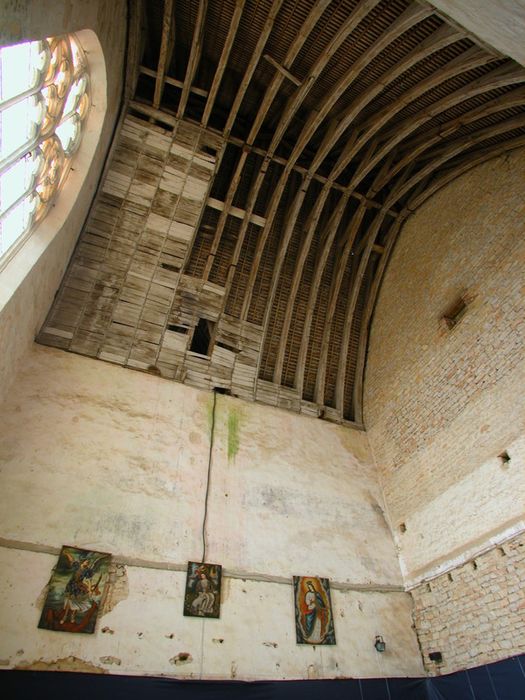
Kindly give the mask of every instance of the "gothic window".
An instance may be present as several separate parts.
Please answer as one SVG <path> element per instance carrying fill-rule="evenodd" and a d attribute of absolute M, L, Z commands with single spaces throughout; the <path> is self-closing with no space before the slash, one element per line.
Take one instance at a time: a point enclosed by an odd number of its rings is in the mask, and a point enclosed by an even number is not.
<path fill-rule="evenodd" d="M 78 148 L 89 107 L 89 84 L 87 60 L 74 36 L 62 36 L 38 41 L 29 41 L 0 49 L 0 259 L 6 259 L 30 233 L 50 208 L 68 173 L 73 155 Z"/>

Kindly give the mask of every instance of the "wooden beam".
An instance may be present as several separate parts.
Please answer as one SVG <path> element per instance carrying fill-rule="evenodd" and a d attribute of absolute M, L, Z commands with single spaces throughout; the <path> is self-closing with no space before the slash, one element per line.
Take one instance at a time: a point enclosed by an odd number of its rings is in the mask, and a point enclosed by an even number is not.
<path fill-rule="evenodd" d="M 164 83 L 171 85 L 182 90 L 184 85 L 182 81 L 178 80 L 166 75 L 164 78 Z M 157 78 L 157 72 L 146 67 L 141 65 L 139 68 L 140 72 L 148 77 Z M 208 91 L 191 85 L 190 92 L 205 98 L 208 96 Z M 171 112 L 168 109 L 168 113 L 176 117 L 175 113 Z"/>
<path fill-rule="evenodd" d="M 361 57 L 357 59 L 348 72 L 341 80 L 339 85 L 334 89 L 334 95 L 326 105 L 327 112 L 345 91 L 350 83 L 388 46 L 412 27 L 428 17 L 432 12 L 431 8 L 415 5 L 410 6 L 401 14 Z M 327 129 L 326 135 L 312 161 L 310 168 L 313 172 L 317 170 L 362 107 L 354 108 L 346 111 L 345 118 L 337 122 L 333 129 Z M 370 102 L 376 91 L 372 90 L 366 90 L 367 102 Z M 428 55 L 429 48 L 425 48 L 422 54 L 418 51 L 413 53 L 420 55 Z M 451 34 L 447 32 L 445 41 L 450 41 Z M 409 63 L 415 59 L 412 57 L 409 62 L 406 58 L 402 63 Z M 384 90 L 382 80 L 378 87 Z M 320 118 L 321 112 L 315 117 Z"/>
<path fill-rule="evenodd" d="M 304 375 L 311 327 L 321 280 L 323 275 L 327 259 L 340 224 L 348 204 L 348 195 L 342 195 L 342 196 L 331 216 L 324 233 L 323 240 L 321 240 L 314 268 L 314 273 L 310 287 L 309 292 L 306 315 L 304 323 L 298 358 L 295 380 L 295 388 L 302 397 L 304 382 Z"/>
<path fill-rule="evenodd" d="M 245 3 L 245 0 L 237 0 L 226 39 L 208 96 L 201 123 L 205 127 L 207 126 L 213 107 L 227 64 L 241 18 Z"/>
<path fill-rule="evenodd" d="M 184 115 L 191 88 L 199 63 L 202 50 L 203 36 L 207 6 L 207 0 L 199 0 L 199 7 L 195 26 L 192 41 L 182 92 L 177 112 L 177 117 L 182 118 Z"/>
<path fill-rule="evenodd" d="M 331 0 L 322 0 L 314 6 L 303 24 L 301 30 L 287 52 L 284 62 L 286 66 L 291 65 L 322 14 Z M 246 145 L 243 144 L 243 149 L 251 148 L 254 141 L 283 80 L 283 76 L 279 74 L 274 76 L 265 93 L 256 117 L 248 135 Z M 234 173 L 226 198 L 226 204 L 230 207 L 240 182 L 246 158 L 241 158 Z M 264 160 L 260 173 L 255 185 L 251 190 L 249 199 L 252 211 L 264 179 L 264 175 L 269 167 L 270 161 L 268 154 L 263 152 Z M 224 222 L 220 220 L 216 236 L 212 248 L 213 256 L 216 252 L 224 229 Z M 243 243 L 248 221 L 239 231 L 237 244 Z M 207 263 L 204 273 L 207 278 L 212 265 Z M 237 259 L 241 252 L 236 247 Z M 224 303 L 228 300 L 225 294 Z M 225 209 L 226 217 L 229 209 Z"/>
<path fill-rule="evenodd" d="M 279 203 L 285 189 L 290 172 L 304 149 L 333 106 L 365 66 L 367 61 L 359 60 L 354 71 L 354 67 L 340 79 L 307 120 L 299 136 L 271 198 L 267 214 L 267 225 L 262 231 L 258 241 L 253 264 L 248 282 L 243 305 L 242 318 L 247 318 L 253 292 L 257 272 Z M 393 27 L 393 34 L 390 30 L 385 33 L 386 39 L 379 42 L 382 48 L 397 36 L 396 32 L 406 31 L 407 27 L 420 21 L 432 13 L 431 9 L 418 6 L 412 6 Z M 345 26 L 347 32 L 356 26 L 377 3 L 372 0 L 360 3 Z M 275 147 L 274 143 L 280 134 L 284 133 L 278 124 L 268 151 L 271 156 Z M 306 91 L 309 86 L 307 79 L 303 85 Z M 287 107 L 281 121 L 286 120 Z M 333 51 L 333 44 L 326 53 Z M 310 168 L 308 172 L 315 172 L 315 168 Z M 298 95 L 303 91 L 299 88 Z"/>
<path fill-rule="evenodd" d="M 490 59 L 482 52 L 475 48 L 468 50 L 440 69 L 415 85 L 396 100 L 379 111 L 358 127 L 359 131 L 358 137 L 344 147 L 333 170 L 334 176 L 338 177 L 344 169 L 368 141 L 375 136 L 384 125 L 406 106 L 431 89 L 454 77 L 474 68 L 487 64 Z M 409 122 L 411 118 L 405 120 Z"/>
<path fill-rule="evenodd" d="M 465 126 L 485 117 L 513 107 L 525 105 L 525 88 L 519 88 L 505 94 L 462 115 L 436 127 L 432 130 L 401 145 L 405 155 L 397 161 L 395 165 L 378 181 L 370 191 L 372 198 L 399 172 L 413 160 L 439 142 L 450 137 L 454 132 Z"/>
<path fill-rule="evenodd" d="M 460 40 L 464 36 L 447 26 L 443 26 L 424 41 L 419 44 L 400 61 L 393 66 L 376 82 L 367 90 L 356 98 L 341 114 L 334 118 L 326 130 L 326 134 L 311 165 L 311 170 L 316 170 L 337 142 L 356 119 L 361 111 L 401 75 L 432 54 Z M 354 144 L 359 130 L 353 130 Z M 351 138 L 346 138 L 346 146 L 348 149 Z M 397 37 L 397 33 L 391 33 L 391 39 Z M 393 32 L 394 25 L 390 28 Z"/>
<path fill-rule="evenodd" d="M 300 211 L 310 184 L 310 180 L 305 180 L 301 184 L 294 197 L 292 204 L 288 209 L 282 237 L 279 242 L 279 246 L 275 262 L 273 269 L 263 322 L 263 330 L 261 340 L 261 351 L 259 354 L 257 372 L 258 376 L 263 355 L 263 349 L 266 341 L 270 317 L 281 274 L 282 267 L 284 263 L 289 243 L 293 233 L 297 220 Z"/>
<path fill-rule="evenodd" d="M 225 202 L 209 197 L 206 204 L 210 207 L 221 212 L 225 210 L 226 206 Z M 229 210 L 229 215 L 242 220 L 247 217 L 247 211 L 237 207 L 231 206 Z M 253 214 L 249 218 L 250 223 L 252 223 L 258 226 L 264 226 L 266 222 L 266 218 Z"/>
<path fill-rule="evenodd" d="M 338 259 L 336 263 L 336 269 L 332 280 L 328 305 L 324 320 L 325 330 L 321 343 L 320 356 L 316 380 L 316 385 L 314 399 L 317 403 L 324 404 L 324 399 L 327 365 L 333 319 L 334 319 L 341 287 L 354 241 L 359 230 L 364 216 L 366 212 L 366 208 L 362 203 L 348 224 L 344 237 L 344 243 Z"/>
<path fill-rule="evenodd" d="M 142 47 L 141 32 L 143 18 L 144 4 L 144 0 L 131 0 L 129 3 L 128 46 L 126 60 L 126 70 L 124 88 L 123 103 L 126 105 L 135 93 L 139 75 L 139 67 Z"/>
<path fill-rule="evenodd" d="M 330 191 L 328 188 L 324 188 L 318 196 L 305 225 L 305 229 L 306 233 L 302 241 L 294 271 L 292 282 L 290 289 L 281 333 L 276 358 L 273 382 L 279 384 L 281 383 L 285 352 L 296 299 L 300 284 L 304 267 L 311 245 L 312 240 Z"/>
<path fill-rule="evenodd" d="M 269 13 L 256 45 L 241 81 L 224 129 L 224 135 L 227 137 L 230 133 L 247 90 L 271 32 L 276 18 L 284 0 L 273 0 Z"/>
<path fill-rule="evenodd" d="M 173 0 L 165 0 L 162 24 L 161 44 L 160 46 L 159 57 L 153 102 L 153 108 L 158 109 L 161 102 L 164 85 L 164 78 L 166 71 L 166 66 L 169 64 L 173 48 L 173 36 L 174 32 L 173 27 L 174 21 Z"/>
<path fill-rule="evenodd" d="M 517 69 L 513 66 L 502 66 L 470 84 L 453 92 L 417 114 L 410 117 L 390 131 L 385 137 L 385 142 L 371 158 L 360 163 L 348 186 L 352 189 L 358 186 L 370 171 L 389 153 L 410 134 L 435 116 L 476 95 L 485 93 L 500 87 L 511 85 L 525 81 L 525 69 Z"/>
<path fill-rule="evenodd" d="M 380 0 L 366 0 L 358 5 L 337 32 L 319 57 L 300 87 L 290 98 L 280 118 L 273 135 L 269 152 L 273 153 L 283 137 L 293 117 L 313 87 L 317 79 L 332 58 L 347 38 L 374 7 L 379 4 Z"/>
<path fill-rule="evenodd" d="M 314 4 L 297 35 L 288 50 L 284 59 L 283 66 L 283 70 L 291 68 L 301 49 L 315 27 L 320 18 L 332 0 L 321 0 Z M 274 75 L 268 87 L 262 100 L 255 119 L 250 130 L 247 140 L 247 145 L 252 145 L 275 98 L 283 82 L 284 74 L 281 72 Z M 269 151 L 269 158 L 273 157 L 275 149 L 270 146 Z"/>
<path fill-rule="evenodd" d="M 293 83 L 294 85 L 299 86 L 301 85 L 301 81 L 298 79 L 268 54 L 264 54 L 263 57 L 264 59 L 285 77 Z"/>

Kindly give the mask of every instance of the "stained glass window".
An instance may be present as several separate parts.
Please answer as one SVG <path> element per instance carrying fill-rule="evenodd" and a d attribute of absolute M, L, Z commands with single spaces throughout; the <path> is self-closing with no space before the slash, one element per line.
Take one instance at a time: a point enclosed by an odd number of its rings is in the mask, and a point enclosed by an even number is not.
<path fill-rule="evenodd" d="M 81 48 L 74 36 L 63 36 L 37 41 L 30 41 L 0 49 L 0 259 L 13 251 L 17 243 L 22 241 L 45 215 L 55 198 L 68 173 L 71 160 L 79 145 L 83 127 L 89 108 L 89 81 L 87 61 Z"/>

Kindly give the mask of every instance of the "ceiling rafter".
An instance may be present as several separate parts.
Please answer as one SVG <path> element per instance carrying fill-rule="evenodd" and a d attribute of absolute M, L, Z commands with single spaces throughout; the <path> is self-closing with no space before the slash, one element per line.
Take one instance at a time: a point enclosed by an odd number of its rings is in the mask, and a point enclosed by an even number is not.
<path fill-rule="evenodd" d="M 199 0 L 199 7 L 195 26 L 192 41 L 182 92 L 177 112 L 177 117 L 181 119 L 184 115 L 192 84 L 196 74 L 202 50 L 203 40 L 203 36 L 207 7 L 207 0 Z"/>
<path fill-rule="evenodd" d="M 316 268 L 315 283 L 311 285 L 306 319 L 304 325 L 296 372 L 295 388 L 302 394 L 306 357 L 312 320 L 317 296 L 317 291 L 330 248 L 324 250 L 320 259 L 322 264 L 321 270 Z M 282 370 L 283 353 L 287 343 L 291 314 L 286 311 L 286 325 L 281 333 L 277 358 L 278 362 L 276 366 L 277 371 L 274 375 L 274 381 L 280 381 L 280 374 Z M 332 181 L 350 161 L 353 154 L 354 142 L 350 139 L 347 149 L 347 154 L 343 162 L 342 158 L 345 151 L 328 177 L 328 181 Z M 362 162 L 367 163 L 372 160 L 372 153 L 375 149 L 376 143 L 372 141 L 368 152 L 363 158 Z M 317 401 L 322 388 L 324 392 L 324 376 L 318 383 Z M 303 266 L 306 259 L 306 255 L 301 260 L 301 266 L 297 265 L 297 274 L 301 276 Z M 433 53 L 434 44 L 430 41 L 425 48 L 425 52 Z M 467 52 L 469 56 L 464 65 L 466 71 L 471 65 L 471 52 Z M 438 42 L 445 41 L 452 38 L 448 33 L 439 37 Z M 462 64 L 456 60 L 453 69 L 455 73 Z M 356 184 L 352 183 L 347 187 L 347 192 L 355 190 Z M 289 298 L 289 305 L 293 305 L 295 301 L 295 296 Z M 414 89 L 412 94 L 416 95 L 420 92 Z M 268 324 L 266 319 L 264 332 L 266 332 Z M 446 71 L 443 80 L 449 75 Z M 417 52 L 418 60 L 422 60 Z M 308 238 L 311 243 L 313 236 Z M 248 303 L 246 294 L 245 305 Z M 317 164 L 322 161 L 319 157 Z M 328 238 L 327 243 L 333 242 Z M 335 131 L 332 137 L 336 137 Z M 323 354 L 327 351 L 322 349 Z"/>
<path fill-rule="evenodd" d="M 525 126 L 525 70 L 481 44 L 425 3 L 402 0 L 222 0 L 220 10 L 204 0 L 181 3 L 155 1 L 156 16 L 149 26 L 158 50 L 145 55 L 141 72 L 156 82 L 140 81 L 131 109 L 172 127 L 181 117 L 222 138 L 216 159 L 215 180 L 207 194 L 207 231 L 196 231 L 194 254 L 188 249 L 184 272 L 221 287 L 213 313 L 220 319 L 228 312 L 239 328 L 257 334 L 259 349 L 251 360 L 256 379 L 265 379 L 264 390 L 322 407 L 330 419 L 362 421 L 362 387 L 369 324 L 381 278 L 397 235 L 411 210 L 441 183 L 470 167 L 470 163 L 519 143 Z M 177 48 L 177 63 L 187 60 L 183 82 L 167 75 L 176 20 L 178 32 L 191 32 L 192 40 Z M 178 90 L 163 90 L 167 83 Z"/>
<path fill-rule="evenodd" d="M 246 0 L 236 0 L 235 9 L 230 24 L 227 36 L 215 74 L 208 95 L 201 122 L 204 127 L 207 126 L 223 76 L 227 66 L 229 57 L 232 49 L 240 22 Z"/>
<path fill-rule="evenodd" d="M 286 345 L 297 296 L 302 276 L 302 271 L 311 246 L 312 239 L 316 230 L 324 207 L 330 191 L 328 188 L 323 188 L 317 199 L 315 204 L 306 222 L 304 229 L 306 233 L 303 238 L 295 267 L 284 318 L 282 331 L 280 337 L 274 371 L 274 383 L 280 384 L 282 379 L 282 374 Z"/>
<path fill-rule="evenodd" d="M 349 193 L 344 193 L 339 201 L 330 218 L 323 235 L 323 239 L 320 242 L 320 249 L 316 258 L 314 269 L 314 274 L 310 288 L 306 316 L 303 328 L 303 339 L 300 346 L 297 367 L 295 388 L 302 395 L 304 375 L 304 368 L 308 348 L 308 344 L 304 342 L 304 338 L 309 336 L 310 329 L 320 284 L 321 279 L 328 256 L 328 254 L 346 209 L 349 199 Z"/>
<path fill-rule="evenodd" d="M 525 106 L 525 88 L 519 88 L 505 94 L 490 102 L 483 104 L 467 113 L 446 122 L 425 133 L 401 145 L 406 154 L 381 178 L 377 182 L 369 192 L 371 196 L 375 196 L 387 183 L 391 179 L 412 160 L 427 150 L 433 145 L 448 138 L 455 132 L 461 128 L 485 117 L 518 106 Z"/>
<path fill-rule="evenodd" d="M 438 157 L 407 179 L 401 178 L 394 189 L 385 202 L 385 206 L 392 206 L 411 189 L 437 169 L 444 163 L 476 143 L 487 139 L 491 135 L 516 128 L 516 124 L 522 127 L 525 123 L 525 117 L 510 119 L 506 125 L 498 124 L 482 130 L 478 133 L 450 144 Z M 362 254 L 347 306 L 345 322 L 341 345 L 342 349 L 347 347 L 357 299 L 376 237 L 384 221 L 386 215 L 379 211 L 367 234 L 368 240 Z M 346 352 L 341 352 L 336 387 L 336 407 L 343 415 L 344 389 L 348 356 Z M 363 417 L 356 413 L 355 417 L 359 422 Z M 354 403 L 354 408 L 360 410 L 360 405 Z M 409 167 L 414 168 L 412 163 Z"/>
<path fill-rule="evenodd" d="M 159 108 L 161 102 L 165 79 L 166 67 L 170 62 L 174 44 L 173 38 L 175 34 L 175 23 L 173 7 L 173 0 L 165 0 L 164 5 L 164 10 L 162 22 L 162 33 L 158 65 L 156 73 L 156 78 L 153 102 L 153 108 Z"/>
<path fill-rule="evenodd" d="M 204 271 L 204 278 L 208 279 L 224 230 L 228 216 L 240 182 L 249 151 L 245 147 L 238 162 L 226 197 L 224 210 L 219 220 L 210 252 Z M 288 51 L 283 66 L 290 66 L 331 0 L 324 0 L 315 5 L 305 21 L 300 32 Z M 265 117 L 284 79 L 282 74 L 276 73 L 266 91 L 246 141 L 246 146 L 251 147 L 261 127 Z M 264 153 L 265 160 L 261 169 L 261 176 L 253 189 L 251 210 L 247 209 L 246 223 L 242 225 L 238 235 L 243 241 L 254 205 L 264 176 L 269 166 L 269 155 Z"/>
<path fill-rule="evenodd" d="M 274 153 L 283 136 L 293 116 L 312 88 L 316 80 L 342 44 L 367 15 L 382 0 L 366 0 L 357 7 L 339 31 L 334 39 L 321 55 L 310 73 L 288 103 L 274 132 L 273 138 L 268 150 L 268 158 Z M 241 313 L 241 318 L 246 320 L 251 302 L 254 286 L 261 257 L 277 211 L 279 203 L 286 187 L 289 176 L 300 154 L 309 140 L 303 130 L 302 134 L 299 138 L 292 154 L 287 160 L 286 165 L 271 198 L 266 216 L 267 224 L 263 229 L 259 238 L 255 255 L 248 282 Z M 333 90 L 325 99 L 325 104 L 333 94 Z M 262 183 L 263 177 L 261 177 L 259 188 Z"/>
<path fill-rule="evenodd" d="M 265 47 L 271 33 L 273 26 L 284 0 L 274 0 L 265 23 L 245 72 L 243 76 L 225 126 L 223 132 L 226 137 L 230 134 L 247 89 L 263 53 Z"/>
<path fill-rule="evenodd" d="M 463 89 L 458 90 L 440 100 L 431 107 L 422 111 L 416 116 L 410 117 L 390 131 L 386 136 L 384 145 L 379 149 L 370 160 L 361 163 L 348 186 L 353 189 L 358 186 L 367 174 L 393 149 L 411 133 L 435 116 L 474 95 L 489 92 L 500 87 L 505 87 L 525 81 L 525 70 L 506 66 L 501 66 Z"/>

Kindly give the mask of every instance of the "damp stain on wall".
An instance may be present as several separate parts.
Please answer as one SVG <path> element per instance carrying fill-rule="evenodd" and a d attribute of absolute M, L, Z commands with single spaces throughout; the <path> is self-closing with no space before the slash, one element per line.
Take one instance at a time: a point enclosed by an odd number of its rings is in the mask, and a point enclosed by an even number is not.
<path fill-rule="evenodd" d="M 240 443 L 239 432 L 240 417 L 238 412 L 234 409 L 229 409 L 227 429 L 228 429 L 228 461 L 234 460 L 238 452 Z"/>

